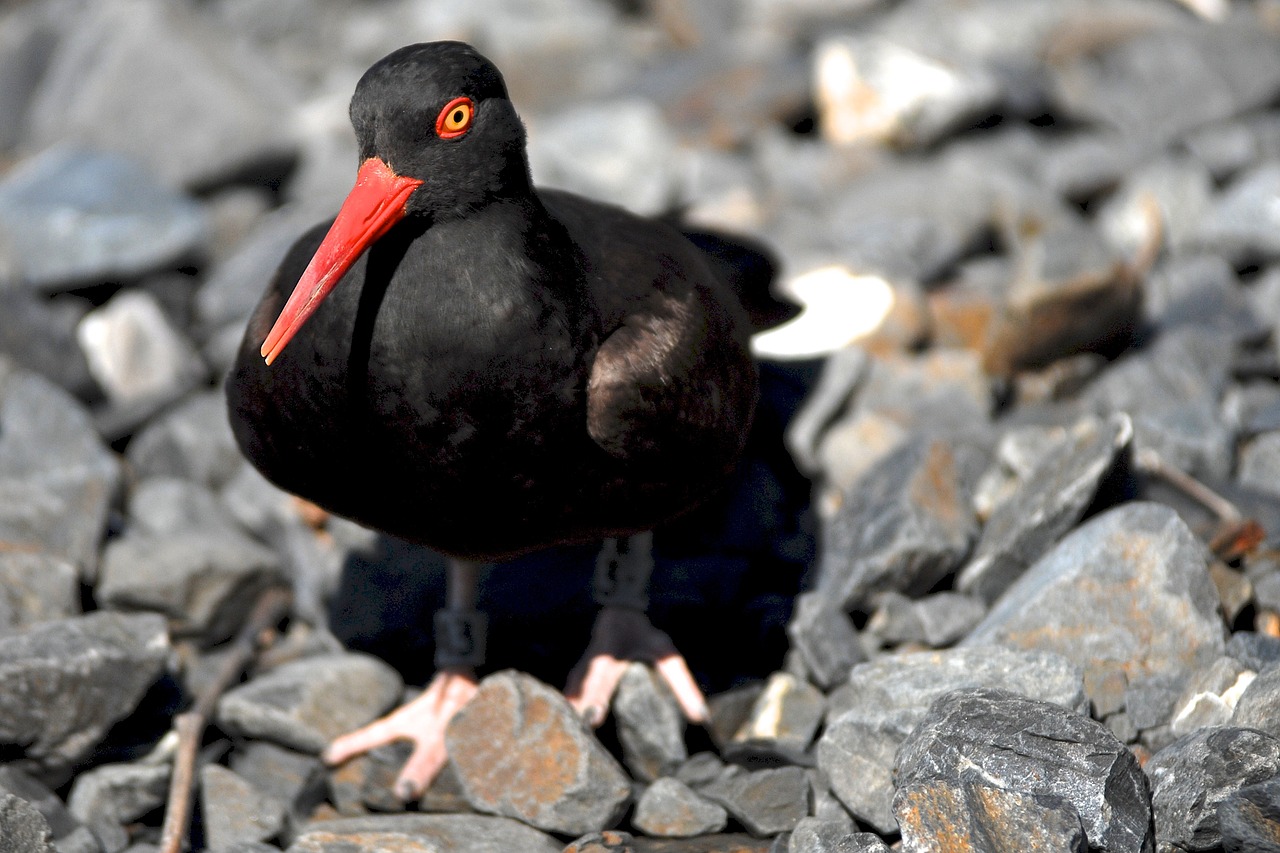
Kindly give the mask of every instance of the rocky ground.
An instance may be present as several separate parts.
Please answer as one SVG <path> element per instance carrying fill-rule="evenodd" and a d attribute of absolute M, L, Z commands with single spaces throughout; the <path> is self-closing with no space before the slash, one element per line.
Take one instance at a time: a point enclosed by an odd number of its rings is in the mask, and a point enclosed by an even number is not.
<path fill-rule="evenodd" d="M 1272 0 L 537 0 L 368 0 L 14 0 L 0 11 L 0 429 L 0 849 L 76 853 L 156 852 L 175 766 L 185 762 L 174 715 L 210 710 L 194 761 L 190 848 L 232 853 L 371 851 L 716 851 L 1280 851 L 1280 205 L 1280 5 Z M 451 765 L 418 805 L 406 808 L 389 794 L 403 751 L 389 749 L 330 770 L 316 756 L 326 740 L 387 710 L 430 674 L 430 615 L 443 599 L 440 558 L 311 511 L 267 484 L 236 452 L 219 386 L 249 311 L 288 244 L 342 200 L 357 163 L 345 105 L 362 69 L 402 43 L 448 37 L 469 39 L 501 66 L 529 131 L 536 180 L 762 241 L 777 258 L 776 291 L 807 306 L 797 319 L 757 340 L 766 390 L 752 443 L 731 489 L 702 511 L 657 533 L 653 620 L 672 634 L 712 698 L 712 723 L 689 731 L 647 669 L 632 668 L 605 727 L 589 734 L 556 692 L 590 632 L 592 548 L 561 549 L 487 572 L 480 598 L 492 615 L 489 673 L 475 702 L 449 727 Z"/>

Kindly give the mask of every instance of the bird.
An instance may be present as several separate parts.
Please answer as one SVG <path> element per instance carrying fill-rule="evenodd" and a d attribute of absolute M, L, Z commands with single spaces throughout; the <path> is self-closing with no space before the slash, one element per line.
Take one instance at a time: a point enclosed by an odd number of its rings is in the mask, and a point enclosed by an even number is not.
<path fill-rule="evenodd" d="M 592 725 L 599 725 L 627 661 L 649 661 L 670 686 L 688 720 L 706 721 L 707 704 L 684 659 L 645 613 L 653 527 L 687 512 L 723 486 L 746 444 L 758 392 L 758 373 L 749 348 L 750 325 L 737 298 L 706 254 L 670 225 L 609 204 L 532 184 L 524 128 L 498 69 L 469 44 L 441 40 L 402 47 L 373 64 L 357 83 L 349 107 L 360 158 L 354 186 L 334 218 L 303 234 L 287 253 L 251 317 L 225 385 L 233 433 L 246 458 L 274 484 L 331 512 L 446 555 L 446 607 L 435 614 L 436 672 L 420 696 L 367 726 L 335 739 L 322 755 L 332 765 L 397 739 L 414 744 L 394 787 L 405 801 L 421 795 L 447 760 L 444 737 L 448 722 L 477 693 L 476 666 L 483 663 L 485 616 L 475 610 L 479 567 L 560 545 L 603 542 L 594 584 L 600 606 L 589 646 L 567 681 L 566 696 Z"/>

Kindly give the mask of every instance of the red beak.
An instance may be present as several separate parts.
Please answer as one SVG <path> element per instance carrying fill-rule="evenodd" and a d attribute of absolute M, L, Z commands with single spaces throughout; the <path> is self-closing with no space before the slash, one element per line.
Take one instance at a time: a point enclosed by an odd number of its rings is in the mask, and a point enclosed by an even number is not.
<path fill-rule="evenodd" d="M 346 272 L 365 250 L 405 216 L 408 197 L 424 181 L 397 175 L 382 159 L 371 157 L 363 162 L 358 172 L 355 185 L 343 204 L 333 224 L 304 272 L 259 351 L 270 365 Z"/>

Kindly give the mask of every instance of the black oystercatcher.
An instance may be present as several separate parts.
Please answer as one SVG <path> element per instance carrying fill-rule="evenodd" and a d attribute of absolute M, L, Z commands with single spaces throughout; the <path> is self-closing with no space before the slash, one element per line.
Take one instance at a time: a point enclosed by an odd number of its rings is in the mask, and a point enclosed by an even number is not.
<path fill-rule="evenodd" d="M 280 487 L 369 526 L 434 548 L 452 557 L 447 608 L 437 614 L 437 674 L 421 697 L 374 724 L 336 740 L 325 754 L 333 763 L 398 738 L 416 742 L 396 789 L 405 799 L 419 795 L 444 762 L 443 728 L 475 691 L 474 665 L 482 660 L 483 618 L 474 611 L 476 566 L 559 544 L 612 538 L 597 569 L 597 599 L 603 603 L 590 646 L 567 691 L 575 706 L 598 725 L 627 659 L 649 659 L 670 682 L 688 718 L 704 719 L 706 705 L 680 654 L 644 613 L 649 556 L 647 530 L 691 507 L 720 486 L 744 446 L 758 388 L 742 309 L 699 251 L 675 230 L 608 205 L 530 185 L 524 131 L 496 67 L 465 43 L 439 42 L 405 47 L 377 62 L 360 80 L 349 107 L 362 158 L 355 185 L 333 223 L 310 231 L 292 248 L 254 314 L 227 386 L 234 432 L 247 458 Z"/>

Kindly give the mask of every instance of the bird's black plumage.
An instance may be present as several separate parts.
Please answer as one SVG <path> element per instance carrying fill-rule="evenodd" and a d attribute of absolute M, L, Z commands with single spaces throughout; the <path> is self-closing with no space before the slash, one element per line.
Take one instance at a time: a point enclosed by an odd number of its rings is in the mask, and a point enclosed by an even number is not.
<path fill-rule="evenodd" d="M 227 385 L 233 431 L 248 458 L 276 484 L 345 517 L 463 558 L 497 560 L 547 546 L 645 530 L 695 504 L 722 481 L 745 443 L 756 394 L 756 371 L 748 352 L 746 322 L 733 294 L 718 280 L 700 251 L 669 226 L 567 193 L 535 190 L 529 180 L 522 128 L 497 69 L 467 45 L 442 42 L 404 47 L 373 66 L 360 81 L 350 107 L 363 162 L 376 157 L 397 174 L 422 181 L 404 204 L 405 215 L 365 251 L 269 366 L 258 349 L 326 233 L 327 224 L 308 233 L 291 249 L 253 316 Z M 437 135 L 437 115 L 458 96 L 471 99 L 475 113 L 468 131 L 454 139 Z"/>

